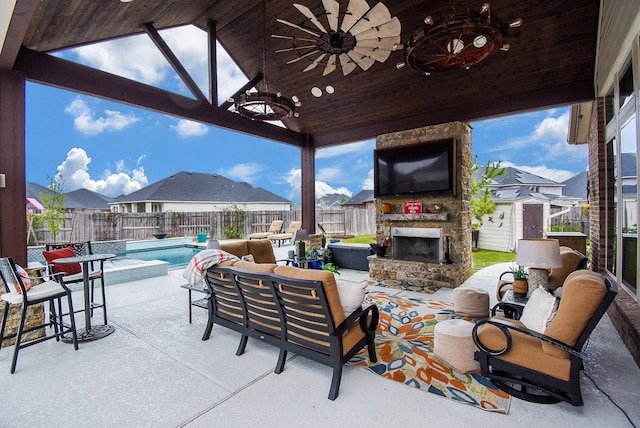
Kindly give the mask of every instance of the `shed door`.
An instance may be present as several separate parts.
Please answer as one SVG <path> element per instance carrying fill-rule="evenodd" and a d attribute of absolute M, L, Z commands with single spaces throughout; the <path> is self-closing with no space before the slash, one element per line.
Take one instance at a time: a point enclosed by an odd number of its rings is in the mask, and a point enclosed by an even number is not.
<path fill-rule="evenodd" d="M 543 224 L 543 204 L 523 204 L 523 238 L 527 239 L 530 238 L 542 238 Z"/>

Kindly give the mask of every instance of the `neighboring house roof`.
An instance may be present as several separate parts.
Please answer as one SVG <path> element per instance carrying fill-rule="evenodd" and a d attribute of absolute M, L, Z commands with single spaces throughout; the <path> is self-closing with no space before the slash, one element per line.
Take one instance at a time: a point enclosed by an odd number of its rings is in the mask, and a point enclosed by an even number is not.
<path fill-rule="evenodd" d="M 34 199 L 41 202 L 42 198 L 41 199 L 41 194 L 47 191 L 47 188 L 39 184 L 35 183 L 27 182 L 26 185 L 26 198 L 30 199 Z"/>
<path fill-rule="evenodd" d="M 537 187 L 541 186 L 550 187 L 561 187 L 561 184 L 549 179 L 511 167 L 504 167 L 505 171 L 503 175 L 497 177 L 491 181 L 490 185 L 491 187 L 514 186 L 526 186 Z M 474 175 L 477 180 L 479 180 L 484 172 L 485 167 L 479 167 L 476 171 Z"/>
<path fill-rule="evenodd" d="M 369 202 L 374 202 L 374 195 L 373 190 L 363 190 L 358 193 L 345 202 L 343 205 L 363 205 Z"/>
<path fill-rule="evenodd" d="M 579 202 L 579 198 L 568 196 L 551 195 L 533 191 L 526 187 L 522 186 L 510 186 L 512 187 L 494 189 L 491 191 L 493 199 L 496 203 L 505 202 L 513 202 L 526 199 L 534 199 L 543 202 L 547 201 L 553 205 L 568 206 L 574 205 L 575 203 Z"/>
<path fill-rule="evenodd" d="M 588 173 L 589 172 L 585 171 L 562 182 L 564 185 L 563 192 L 562 192 L 564 196 L 568 196 L 578 198 L 581 200 L 586 201 L 588 198 L 587 191 Z"/>
<path fill-rule="evenodd" d="M 65 209 L 109 209 L 109 202 L 112 202 L 114 198 L 109 197 L 83 188 L 66 193 L 65 201 Z"/>
<path fill-rule="evenodd" d="M 288 200 L 262 188 L 256 188 L 245 182 L 236 182 L 218 174 L 212 174 L 189 172 L 182 171 L 127 195 L 123 195 L 113 199 L 112 203 L 152 201 L 197 202 L 226 202 L 231 203 L 236 202 L 240 203 L 249 202 L 266 202 L 291 203 Z"/>
<path fill-rule="evenodd" d="M 334 208 L 339 207 L 342 205 L 341 201 L 345 201 L 349 199 L 349 195 L 339 194 L 328 194 L 322 197 L 317 199 L 316 205 L 328 208 Z"/>

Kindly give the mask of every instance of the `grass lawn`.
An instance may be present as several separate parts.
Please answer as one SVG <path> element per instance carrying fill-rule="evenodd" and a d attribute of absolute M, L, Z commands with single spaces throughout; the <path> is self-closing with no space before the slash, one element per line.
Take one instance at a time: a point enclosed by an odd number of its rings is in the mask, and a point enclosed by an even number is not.
<path fill-rule="evenodd" d="M 477 252 L 473 252 L 472 255 L 473 267 L 472 271 L 474 273 L 485 267 L 490 266 L 494 264 L 508 262 L 515 262 L 516 253 L 506 252 L 502 252 L 487 250 L 478 250 Z"/>
<path fill-rule="evenodd" d="M 352 238 L 344 239 L 340 239 L 340 243 L 367 244 L 375 243 L 375 235 L 360 235 Z"/>

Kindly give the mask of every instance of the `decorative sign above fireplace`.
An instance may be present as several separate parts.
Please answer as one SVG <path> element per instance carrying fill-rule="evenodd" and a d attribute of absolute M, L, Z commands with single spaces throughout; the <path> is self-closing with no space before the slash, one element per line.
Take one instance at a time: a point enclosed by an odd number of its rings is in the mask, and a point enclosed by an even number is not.
<path fill-rule="evenodd" d="M 408 201 L 404 202 L 404 213 L 407 214 L 418 214 L 422 213 L 422 202 L 420 201 Z"/>

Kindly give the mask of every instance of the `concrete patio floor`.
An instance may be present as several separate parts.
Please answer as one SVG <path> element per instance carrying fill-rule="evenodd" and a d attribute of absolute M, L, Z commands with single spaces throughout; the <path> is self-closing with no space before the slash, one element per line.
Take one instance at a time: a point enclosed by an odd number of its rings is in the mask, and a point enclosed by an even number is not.
<path fill-rule="evenodd" d="M 192 324 L 188 323 L 187 291 L 179 287 L 185 282 L 178 269 L 166 276 L 107 286 L 109 323 L 116 327 L 113 334 L 96 342 L 81 343 L 78 352 L 70 345 L 52 340 L 20 351 L 16 374 L 9 375 L 13 346 L 0 351 L 0 383 L 4 392 L 0 409 L 0 427 L 249 427 L 367 427 L 390 426 L 441 427 L 494 426 L 541 427 L 557 426 L 586 427 L 617 427 L 640 426 L 640 372 L 607 316 L 602 320 L 592 335 L 586 350 L 589 355 L 581 381 L 585 405 L 577 408 L 565 403 L 550 405 L 535 404 L 512 398 L 509 415 L 493 414 L 385 379 L 362 368 L 345 366 L 339 396 L 334 402 L 327 399 L 331 378 L 331 369 L 293 354 L 280 375 L 272 373 L 278 356 L 277 349 L 251 339 L 243 356 L 234 355 L 240 335 L 216 325 L 208 342 L 200 340 L 206 323 L 206 311 L 194 307 Z M 497 277 L 508 265 L 503 264 L 484 269 L 469 279 L 464 285 L 485 288 L 493 297 Z M 368 279 L 368 272 L 342 270 L 342 278 L 357 281 Z M 452 302 L 452 289 L 442 289 L 427 298 Z M 293 247 L 275 248 L 278 258 Z M 82 302 L 81 295 L 77 291 L 73 301 Z M 76 319 L 81 326 L 84 319 L 79 315 Z"/>

